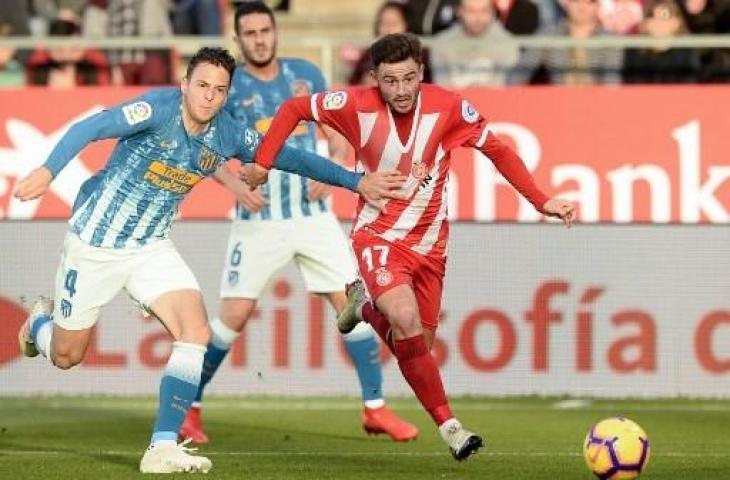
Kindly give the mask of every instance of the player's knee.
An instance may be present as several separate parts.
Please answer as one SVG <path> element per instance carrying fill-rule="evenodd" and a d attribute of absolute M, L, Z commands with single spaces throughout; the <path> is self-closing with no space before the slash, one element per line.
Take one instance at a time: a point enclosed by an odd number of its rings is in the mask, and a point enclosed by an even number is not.
<path fill-rule="evenodd" d="M 63 350 L 59 351 L 57 350 L 53 352 L 52 357 L 53 364 L 58 368 L 63 370 L 67 370 L 77 365 L 82 361 L 83 357 L 83 353 L 75 352 L 71 350 Z"/>
<path fill-rule="evenodd" d="M 414 306 L 406 305 L 395 309 L 391 313 L 390 320 L 395 329 L 399 331 L 402 337 L 409 337 L 417 335 L 422 332 L 422 328 L 419 317 L 417 308 Z"/>
<path fill-rule="evenodd" d="M 194 326 L 187 331 L 186 339 L 188 342 L 195 343 L 203 345 L 207 345 L 210 341 L 211 337 L 211 332 L 208 322 L 202 324 Z"/>

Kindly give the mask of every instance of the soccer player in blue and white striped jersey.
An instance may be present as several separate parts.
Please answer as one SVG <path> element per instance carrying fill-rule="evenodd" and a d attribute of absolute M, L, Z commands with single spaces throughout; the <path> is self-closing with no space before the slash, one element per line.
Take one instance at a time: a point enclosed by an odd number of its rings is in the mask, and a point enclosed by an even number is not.
<path fill-rule="evenodd" d="M 221 170 L 218 178 L 237 196 L 236 217 L 232 224 L 221 282 L 220 296 L 222 300 L 220 316 L 211 321 L 212 339 L 207 351 L 198 395 L 182 427 L 181 436 L 193 438 L 196 443 L 206 443 L 208 438 L 203 428 L 200 406 L 204 389 L 225 358 L 232 344 L 255 310 L 258 301 L 273 275 L 291 261 L 295 262 L 303 277 L 308 290 L 327 299 L 338 314 L 346 304 L 345 285 L 358 278 L 349 245 L 338 221 L 329 209 L 327 186 L 289 172 L 270 172 L 267 184 L 254 191 L 241 187 L 234 177 Z M 226 109 L 243 125 L 252 125 L 263 135 L 280 105 L 293 96 L 306 96 L 327 90 L 321 70 L 303 59 L 276 57 L 277 31 L 273 13 L 264 2 L 246 2 L 237 9 L 234 18 L 234 27 L 244 63 L 236 68 Z M 366 432 L 387 434 L 396 441 L 408 441 L 418 436 L 418 428 L 400 418 L 386 406 L 383 396 L 379 344 L 371 327 L 363 322 L 342 338 L 358 375 L 363 403 L 362 424 Z M 294 131 L 286 144 L 302 152 L 314 152 L 316 147 L 316 123 L 301 123 Z M 347 155 L 347 141 L 332 129 L 324 127 L 333 160 L 342 163 Z"/>
<path fill-rule="evenodd" d="M 69 369 L 82 361 L 101 310 L 123 288 L 146 310 L 155 315 L 174 337 L 173 349 L 160 384 L 160 402 L 151 442 L 139 465 L 143 473 L 208 471 L 212 464 L 206 457 L 190 455 L 185 443 L 177 445 L 178 430 L 197 391 L 210 332 L 199 285 L 167 235 L 183 198 L 201 179 L 214 173 L 229 157 L 251 161 L 260 137 L 221 109 L 226 102 L 235 61 L 226 50 L 205 48 L 192 57 L 181 87 L 157 90 L 76 123 L 60 140 L 45 163 L 19 182 L 15 195 L 22 200 L 37 198 L 45 192 L 53 179 L 89 142 L 107 138 L 120 138 L 105 167 L 83 185 L 76 200 L 56 279 L 55 302 L 41 298 L 19 333 L 20 348 L 27 357 L 40 353 L 61 369 Z M 362 177 L 320 157 L 288 149 L 276 167 L 357 191 L 374 201 L 389 190 L 387 185 L 399 186 L 402 176 Z"/>

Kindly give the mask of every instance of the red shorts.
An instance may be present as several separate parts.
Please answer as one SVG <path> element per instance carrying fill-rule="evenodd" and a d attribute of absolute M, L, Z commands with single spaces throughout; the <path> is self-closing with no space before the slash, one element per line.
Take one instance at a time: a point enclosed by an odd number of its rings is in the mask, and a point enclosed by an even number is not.
<path fill-rule="evenodd" d="M 374 303 L 382 294 L 399 285 L 408 285 L 413 289 L 418 304 L 421 321 L 425 328 L 436 329 L 440 313 L 446 261 L 446 257 L 431 257 L 421 255 L 402 245 L 389 242 L 360 229 L 351 236 L 352 246 L 357 259 L 359 272 Z"/>

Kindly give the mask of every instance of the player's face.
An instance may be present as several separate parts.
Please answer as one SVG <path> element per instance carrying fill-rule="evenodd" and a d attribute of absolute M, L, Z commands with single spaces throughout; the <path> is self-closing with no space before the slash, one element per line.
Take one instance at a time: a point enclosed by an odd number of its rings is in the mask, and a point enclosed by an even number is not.
<path fill-rule="evenodd" d="M 240 48 L 246 63 L 259 67 L 263 67 L 269 64 L 275 58 L 277 47 L 277 32 L 270 16 L 262 13 L 253 13 L 239 18 L 238 30 L 239 34 L 235 38 Z"/>
<path fill-rule="evenodd" d="M 221 110 L 227 99 L 230 78 L 228 72 L 225 68 L 207 63 L 201 63 L 195 67 L 190 77 L 183 80 L 181 87 L 183 92 L 184 106 L 187 114 L 193 121 L 199 124 L 206 124 Z"/>
<path fill-rule="evenodd" d="M 407 60 L 395 63 L 381 63 L 373 73 L 378 85 L 383 100 L 389 105 L 391 109 L 399 113 L 406 113 L 411 111 L 415 106 L 423 76 L 423 66 L 411 58 Z"/>

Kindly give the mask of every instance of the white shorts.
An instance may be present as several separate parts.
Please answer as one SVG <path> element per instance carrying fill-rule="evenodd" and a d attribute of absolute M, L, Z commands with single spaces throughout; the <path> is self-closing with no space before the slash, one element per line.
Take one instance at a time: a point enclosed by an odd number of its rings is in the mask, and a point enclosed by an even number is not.
<path fill-rule="evenodd" d="M 231 229 L 222 277 L 220 293 L 221 298 L 239 298 L 258 299 L 274 274 L 293 259 L 304 278 L 307 290 L 311 292 L 324 293 L 344 291 L 345 285 L 356 278 L 356 269 L 349 244 L 340 224 L 332 214 L 320 214 L 309 217 L 280 220 L 252 221 L 234 221 Z"/>
<path fill-rule="evenodd" d="M 108 303 L 123 289 L 144 309 L 148 309 L 155 300 L 165 293 L 184 289 L 201 290 L 192 272 L 177 251 L 171 239 L 164 239 L 138 248 L 122 249 L 104 248 L 91 246 L 81 240 L 74 234 L 69 232 L 65 238 L 61 262 L 56 275 L 54 322 L 66 330 L 81 330 L 91 328 L 100 317 L 101 308 Z"/>

